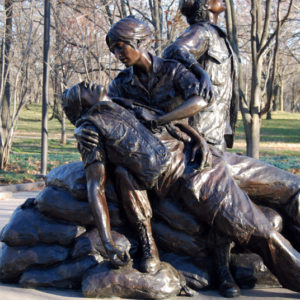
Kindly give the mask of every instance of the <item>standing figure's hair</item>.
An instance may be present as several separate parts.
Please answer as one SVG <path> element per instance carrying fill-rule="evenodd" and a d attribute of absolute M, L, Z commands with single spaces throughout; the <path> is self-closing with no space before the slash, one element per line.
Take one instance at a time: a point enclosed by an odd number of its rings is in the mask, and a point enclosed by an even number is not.
<path fill-rule="evenodd" d="M 180 10 L 182 14 L 186 17 L 187 21 L 189 24 L 193 24 L 198 22 L 209 21 L 208 2 L 208 0 L 180 0 L 179 5 Z"/>

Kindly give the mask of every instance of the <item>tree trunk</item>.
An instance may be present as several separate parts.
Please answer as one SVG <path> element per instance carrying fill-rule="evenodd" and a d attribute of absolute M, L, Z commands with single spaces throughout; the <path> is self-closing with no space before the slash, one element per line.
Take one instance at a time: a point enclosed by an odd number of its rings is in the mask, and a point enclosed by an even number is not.
<path fill-rule="evenodd" d="M 150 12 L 151 10 L 152 23 L 154 27 L 155 31 L 154 33 L 155 43 L 155 51 L 157 56 L 161 56 L 162 52 L 162 13 L 161 0 L 149 0 Z"/>
<path fill-rule="evenodd" d="M 251 113 L 252 118 L 251 127 L 251 143 L 250 141 L 251 146 L 249 148 L 249 154 L 247 151 L 247 155 L 253 157 L 257 159 L 259 159 L 259 152 L 260 130 L 260 104 L 261 92 L 260 87 L 259 87 L 257 78 L 253 78 L 254 84 L 255 85 L 251 87 L 254 92 L 252 94 L 252 98 Z M 259 74 L 257 74 L 252 77 L 258 77 Z"/>
<path fill-rule="evenodd" d="M 61 144 L 65 145 L 67 140 L 66 131 L 66 117 L 63 111 L 62 114 L 61 129 Z"/>
<path fill-rule="evenodd" d="M 258 60 L 254 52 L 252 63 L 252 73 L 251 100 L 250 104 L 251 106 L 250 111 L 252 119 L 251 126 L 251 146 L 247 155 L 255 158 L 259 160 L 259 152 L 260 130 L 261 117 L 260 113 L 261 99 L 261 95 L 262 89 L 261 91 L 262 69 L 262 57 L 258 58 Z"/>
<path fill-rule="evenodd" d="M 62 41 L 60 33 L 61 25 L 60 27 L 61 11 L 61 5 L 62 5 L 61 1 L 58 1 L 56 6 L 55 31 L 55 49 L 56 53 L 55 58 L 55 67 L 54 72 L 55 76 L 54 81 L 54 96 L 53 117 L 55 118 L 60 122 L 61 126 L 61 144 L 65 144 L 66 142 L 65 116 L 64 115 L 61 103 L 62 91 L 62 86 L 61 81 L 63 77 L 58 66 L 62 65 L 61 61 Z"/>
<path fill-rule="evenodd" d="M 250 145 L 251 135 L 251 117 L 249 108 L 249 104 L 246 99 L 247 93 L 246 91 L 246 96 L 242 89 L 244 82 L 244 75 L 243 68 L 240 57 L 239 50 L 237 35 L 237 27 L 235 13 L 235 9 L 234 5 L 233 0 L 225 0 L 226 6 L 226 24 L 228 36 L 230 42 L 238 58 L 238 73 L 239 95 L 239 105 L 242 116 L 245 133 L 246 138 L 247 146 Z M 247 152 L 248 154 L 248 149 Z"/>
<path fill-rule="evenodd" d="M 48 102 L 49 70 L 48 66 L 49 62 L 49 58 L 50 38 L 50 0 L 45 0 L 44 5 L 44 51 L 43 74 L 43 93 L 42 116 L 42 130 L 41 134 L 42 136 L 41 159 L 41 174 L 45 176 L 47 172 L 48 156 Z"/>
<path fill-rule="evenodd" d="M 13 0 L 4 0 L 5 16 L 5 20 L 4 39 L 1 64 L 2 64 L 1 80 L 1 84 L 4 88 L 4 92 L 1 93 L 1 121 L 0 144 L 0 168 L 3 169 L 5 168 L 8 162 L 9 158 L 10 146 L 7 142 L 10 118 L 10 79 L 8 67 L 9 63 L 9 58 L 12 41 L 12 32 L 13 10 Z"/>
<path fill-rule="evenodd" d="M 283 79 L 280 86 L 280 111 L 283 112 L 284 110 L 284 102 L 283 98 L 284 84 Z"/>
<path fill-rule="evenodd" d="M 249 156 L 254 158 L 259 159 L 259 152 L 260 134 L 260 127 L 261 121 L 260 117 L 258 113 L 256 113 L 252 115 L 251 138 L 251 144 Z"/>
<path fill-rule="evenodd" d="M 259 153 L 260 129 L 262 115 L 266 113 L 270 110 L 275 76 L 276 76 L 277 56 L 278 50 L 280 29 L 289 16 L 293 2 L 293 0 L 289 0 L 289 6 L 285 16 L 282 20 L 280 17 L 280 8 L 281 0 L 277 1 L 277 5 L 276 23 L 277 27 L 270 35 L 271 4 L 271 0 L 262 1 L 260 0 L 251 0 L 251 43 L 252 65 L 252 74 L 251 97 L 250 105 L 251 131 L 250 139 L 247 139 L 247 155 L 259 159 Z M 276 39 L 272 63 L 272 67 L 273 71 L 270 86 L 270 92 L 265 107 L 262 108 L 262 88 L 263 84 L 262 77 L 262 66 L 266 53 L 275 37 Z"/>
<path fill-rule="evenodd" d="M 121 11 L 120 12 L 121 18 L 123 18 L 127 16 L 126 5 L 125 7 L 125 2 L 124 0 L 120 0 Z"/>

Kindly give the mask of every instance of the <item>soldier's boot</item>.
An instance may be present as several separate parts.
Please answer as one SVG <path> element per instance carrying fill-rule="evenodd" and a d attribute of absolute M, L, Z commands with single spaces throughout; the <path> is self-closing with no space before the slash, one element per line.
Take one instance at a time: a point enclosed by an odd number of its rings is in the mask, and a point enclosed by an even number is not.
<path fill-rule="evenodd" d="M 214 252 L 217 275 L 218 287 L 220 294 L 224 297 L 233 298 L 231 297 L 236 297 L 240 295 L 240 290 L 233 277 L 232 276 L 229 266 L 230 258 L 230 250 L 231 252 L 230 242 L 222 247 L 218 247 Z"/>
<path fill-rule="evenodd" d="M 269 234 L 269 238 L 262 237 L 254 238 L 250 241 L 253 246 L 253 249 L 256 249 L 258 254 L 262 257 L 265 264 L 270 270 L 277 278 L 284 288 L 287 288 L 300 293 L 300 253 L 295 250 L 289 242 L 279 233 L 274 230 Z"/>
<path fill-rule="evenodd" d="M 158 251 L 156 244 L 152 235 L 152 231 L 151 227 L 150 220 L 146 222 L 139 222 L 137 225 L 139 237 L 141 243 L 143 254 L 143 256 L 140 263 L 140 271 L 146 273 L 154 273 L 158 271 L 160 267 L 160 261 Z"/>

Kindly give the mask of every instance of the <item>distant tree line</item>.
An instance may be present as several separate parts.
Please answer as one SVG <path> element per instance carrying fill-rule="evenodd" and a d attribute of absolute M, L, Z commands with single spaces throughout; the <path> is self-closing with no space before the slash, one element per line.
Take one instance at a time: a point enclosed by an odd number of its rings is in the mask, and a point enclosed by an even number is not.
<path fill-rule="evenodd" d="M 220 26 L 227 31 L 231 42 L 239 56 L 240 64 L 240 107 L 242 112 L 247 139 L 247 154 L 258 158 L 260 120 L 270 109 L 297 111 L 300 105 L 300 52 L 299 48 L 300 26 L 300 10 L 295 0 L 225 0 L 227 7 L 226 17 L 220 20 Z M 149 23 L 153 31 L 153 51 L 158 55 L 180 34 L 187 28 L 187 24 L 178 11 L 178 0 L 150 0 L 146 1 L 126 0 L 51 0 L 51 32 L 49 68 L 50 72 L 49 97 L 53 113 L 50 117 L 61 121 L 62 131 L 61 143 L 65 143 L 65 119 L 60 104 L 61 94 L 64 88 L 84 79 L 98 82 L 106 86 L 117 73 L 123 68 L 109 51 L 105 42 L 106 33 L 113 23 L 127 15 L 135 15 Z M 16 125 L 21 111 L 27 103 L 40 103 L 42 98 L 43 34 L 44 1 L 5 0 L 0 3 L 1 20 L 0 93 L 0 169 L 4 169 L 8 162 Z"/>

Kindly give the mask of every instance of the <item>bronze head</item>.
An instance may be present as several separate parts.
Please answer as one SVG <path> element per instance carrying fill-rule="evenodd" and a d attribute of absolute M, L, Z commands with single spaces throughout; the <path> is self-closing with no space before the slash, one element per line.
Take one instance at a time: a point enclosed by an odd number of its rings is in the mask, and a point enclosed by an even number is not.
<path fill-rule="evenodd" d="M 150 29 L 146 23 L 138 19 L 133 16 L 129 16 L 122 19 L 115 23 L 109 31 L 106 37 L 106 42 L 111 51 L 113 52 L 111 48 L 111 41 L 121 41 L 131 46 L 132 48 L 137 49 L 142 47 L 146 47 L 146 46 L 151 40 L 151 33 Z"/>
<path fill-rule="evenodd" d="M 180 10 L 182 14 L 186 17 L 188 23 L 193 24 L 199 22 L 203 22 L 210 21 L 217 22 L 218 15 L 222 12 L 226 10 L 223 0 L 180 0 L 179 5 Z"/>
<path fill-rule="evenodd" d="M 74 126 L 76 121 L 92 107 L 96 103 L 103 100 L 107 97 L 106 90 L 103 86 L 84 81 L 79 83 L 64 91 L 62 97 L 62 103 L 63 109 L 67 117 Z"/>

